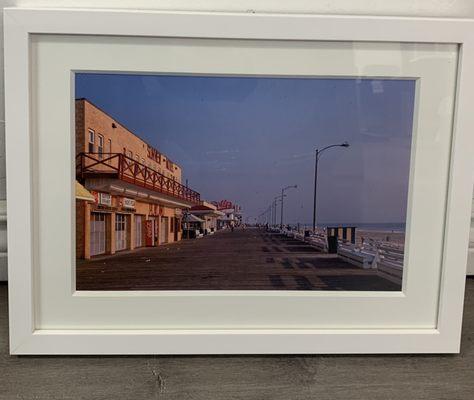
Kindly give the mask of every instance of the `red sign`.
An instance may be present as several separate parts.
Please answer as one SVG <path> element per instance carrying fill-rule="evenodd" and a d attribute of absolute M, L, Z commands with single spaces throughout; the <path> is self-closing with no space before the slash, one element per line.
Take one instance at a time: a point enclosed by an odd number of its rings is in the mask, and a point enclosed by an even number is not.
<path fill-rule="evenodd" d="M 236 210 L 236 212 L 239 208 L 238 206 L 233 204 L 231 201 L 226 200 L 222 200 L 217 202 L 217 201 L 212 202 L 217 208 L 218 210 L 231 209 L 235 208 Z"/>
<path fill-rule="evenodd" d="M 99 199 L 99 193 L 95 191 L 90 191 L 90 192 L 94 197 L 96 205 L 97 203 L 98 205 Z"/>
<path fill-rule="evenodd" d="M 156 204 L 149 204 L 149 214 L 152 215 L 159 215 L 159 206 Z"/>
<path fill-rule="evenodd" d="M 161 163 L 161 153 L 160 153 L 154 148 L 148 145 L 147 146 L 147 152 L 148 158 L 149 158 L 159 163 Z"/>

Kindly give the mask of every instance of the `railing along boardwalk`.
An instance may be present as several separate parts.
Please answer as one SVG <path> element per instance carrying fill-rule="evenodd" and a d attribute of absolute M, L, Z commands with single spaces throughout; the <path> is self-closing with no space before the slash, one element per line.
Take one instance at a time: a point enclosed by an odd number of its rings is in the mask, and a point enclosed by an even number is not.
<path fill-rule="evenodd" d="M 148 189 L 197 204 L 201 202 L 199 193 L 145 165 L 121 153 L 79 153 L 76 157 L 76 177 L 82 182 L 89 177 L 112 177 Z"/>
<path fill-rule="evenodd" d="M 386 279 L 398 284 L 402 284 L 403 273 L 404 251 L 403 246 L 370 239 L 362 245 L 359 246 L 339 240 L 337 255 L 346 261 L 352 264 L 365 269 L 376 269 L 378 274 Z M 309 244 L 321 251 L 327 251 L 327 237 L 322 233 L 318 233 L 307 236 L 297 231 L 277 228 L 270 228 L 270 231 L 300 240 Z"/>

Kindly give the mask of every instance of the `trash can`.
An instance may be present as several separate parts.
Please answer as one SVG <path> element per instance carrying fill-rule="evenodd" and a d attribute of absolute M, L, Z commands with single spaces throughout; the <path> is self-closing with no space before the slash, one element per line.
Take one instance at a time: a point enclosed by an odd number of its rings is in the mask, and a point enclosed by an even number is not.
<path fill-rule="evenodd" d="M 338 237 L 336 236 L 328 236 L 327 240 L 328 244 L 328 253 L 332 254 L 336 254 L 338 249 Z"/>

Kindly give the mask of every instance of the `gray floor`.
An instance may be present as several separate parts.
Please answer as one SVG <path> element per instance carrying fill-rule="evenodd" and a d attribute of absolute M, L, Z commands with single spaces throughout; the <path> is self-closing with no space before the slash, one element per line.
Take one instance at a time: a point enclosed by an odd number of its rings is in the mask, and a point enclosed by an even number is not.
<path fill-rule="evenodd" d="M 28 399 L 43 400 L 59 399 L 92 400 L 100 399 L 129 400 L 154 399 L 200 400 L 225 399 L 266 399 L 279 400 L 316 399 L 320 400 L 391 399 L 413 400 L 417 399 L 470 400 L 474 398 L 474 280 L 468 279 L 461 355 L 395 356 L 234 356 L 206 357 L 202 356 L 170 357 L 143 356 L 133 357 L 13 357 L 8 355 L 7 287 L 0 285 L 0 399 Z"/>

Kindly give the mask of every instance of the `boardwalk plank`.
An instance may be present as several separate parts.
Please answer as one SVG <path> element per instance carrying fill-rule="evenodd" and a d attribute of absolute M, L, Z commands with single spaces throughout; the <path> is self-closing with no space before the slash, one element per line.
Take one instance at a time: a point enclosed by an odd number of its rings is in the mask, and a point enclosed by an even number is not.
<path fill-rule="evenodd" d="M 90 261 L 79 261 L 77 267 L 77 290 L 83 290 L 391 290 L 400 290 L 400 286 L 380 276 L 373 270 L 364 270 L 346 262 L 334 255 L 323 254 L 307 244 L 284 236 L 255 229 L 237 229 L 233 232 L 225 231 L 196 240 L 187 240 L 154 248 L 146 248 L 95 259 Z"/>

